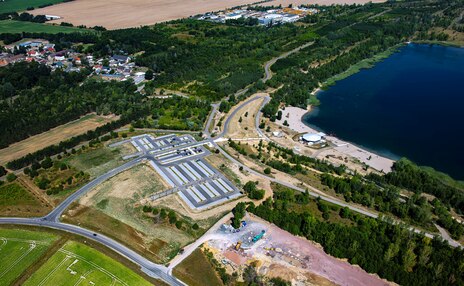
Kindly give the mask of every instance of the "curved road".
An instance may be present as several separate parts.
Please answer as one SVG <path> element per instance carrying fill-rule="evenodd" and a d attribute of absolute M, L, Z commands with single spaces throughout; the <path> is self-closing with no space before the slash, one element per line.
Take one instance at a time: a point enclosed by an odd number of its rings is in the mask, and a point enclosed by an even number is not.
<path fill-rule="evenodd" d="M 80 227 L 78 226 L 53 221 L 49 221 L 38 218 L 0 218 L 0 224 L 28 225 L 46 227 L 68 232 L 79 235 L 100 243 L 106 246 L 112 250 L 127 258 L 127 259 L 140 266 L 142 271 L 152 277 L 160 279 L 171 285 L 185 285 L 185 284 L 168 273 L 167 267 L 154 263 L 132 250 L 108 237 Z"/>
<path fill-rule="evenodd" d="M 264 68 L 265 70 L 265 77 L 261 80 L 264 82 L 265 82 L 271 79 L 273 75 L 271 69 L 270 71 L 271 66 L 277 62 L 279 60 L 287 57 L 292 54 L 297 52 L 305 48 L 314 44 L 314 40 L 313 42 L 309 42 L 294 49 L 290 51 L 286 52 L 281 55 L 277 57 L 272 59 L 266 63 Z"/>

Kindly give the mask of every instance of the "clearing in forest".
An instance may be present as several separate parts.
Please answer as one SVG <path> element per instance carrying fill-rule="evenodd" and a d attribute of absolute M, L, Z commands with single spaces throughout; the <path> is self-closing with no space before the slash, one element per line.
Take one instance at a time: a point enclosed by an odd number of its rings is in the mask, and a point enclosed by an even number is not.
<path fill-rule="evenodd" d="M 79 119 L 54 128 L 11 145 L 3 149 L 0 149 L 0 165 L 4 165 L 8 162 L 39 150 L 51 145 L 59 143 L 59 142 L 84 133 L 90 130 L 92 130 L 107 123 L 119 118 L 116 116 L 101 116 L 94 114 L 88 114 Z"/>

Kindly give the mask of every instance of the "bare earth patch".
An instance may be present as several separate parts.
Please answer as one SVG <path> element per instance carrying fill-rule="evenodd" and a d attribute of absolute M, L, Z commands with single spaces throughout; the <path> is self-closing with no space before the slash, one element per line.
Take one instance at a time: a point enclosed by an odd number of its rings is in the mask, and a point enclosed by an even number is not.
<path fill-rule="evenodd" d="M 259 110 L 263 102 L 263 98 L 260 98 L 249 103 L 237 112 L 231 119 L 230 123 L 226 137 L 234 139 L 257 138 L 259 136 L 255 128 L 255 117 Z M 233 108 L 229 113 L 233 112 Z M 265 93 L 261 95 L 266 95 Z"/>
<path fill-rule="evenodd" d="M 94 114 L 88 114 L 79 119 L 54 128 L 42 133 L 13 144 L 6 148 L 0 150 L 0 165 L 3 165 L 8 162 L 34 152 L 41 149 L 77 135 L 83 134 L 89 130 L 93 130 L 98 127 L 115 120 L 119 117 L 115 116 L 101 116 Z"/>

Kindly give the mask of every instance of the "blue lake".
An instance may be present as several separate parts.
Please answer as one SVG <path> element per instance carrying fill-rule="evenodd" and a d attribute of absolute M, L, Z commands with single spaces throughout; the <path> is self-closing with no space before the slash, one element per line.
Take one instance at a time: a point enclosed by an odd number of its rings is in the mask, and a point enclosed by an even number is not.
<path fill-rule="evenodd" d="M 367 69 L 338 82 L 327 90 L 317 94 L 321 105 L 303 117 L 303 122 L 312 127 L 393 159 L 405 156 L 420 165 L 430 166 L 460 180 L 464 180 L 464 49 L 432 45 L 409 44 L 371 69 Z"/>

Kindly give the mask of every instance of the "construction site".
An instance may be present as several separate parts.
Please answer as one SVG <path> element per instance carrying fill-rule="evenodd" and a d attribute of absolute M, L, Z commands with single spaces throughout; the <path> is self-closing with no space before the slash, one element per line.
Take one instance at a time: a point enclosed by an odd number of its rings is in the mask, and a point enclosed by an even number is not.
<path fill-rule="evenodd" d="M 391 283 L 381 279 L 377 276 L 367 273 L 358 266 L 354 266 L 343 260 L 338 259 L 326 254 L 319 245 L 300 237 L 296 237 L 272 224 L 251 215 L 247 215 L 242 223 L 240 228 L 236 229 L 227 224 L 223 224 L 212 233 L 206 235 L 208 239 L 204 245 L 224 267 L 228 273 L 236 272 L 240 274 L 249 266 L 255 267 L 258 274 L 268 277 L 280 277 L 288 281 L 292 281 L 292 285 L 392 285 Z"/>

